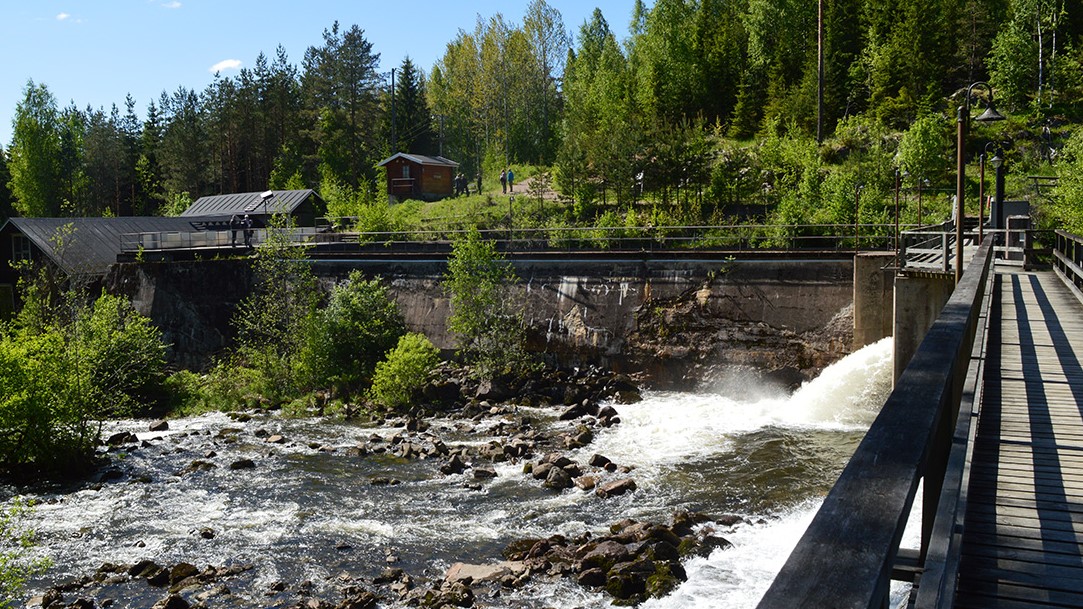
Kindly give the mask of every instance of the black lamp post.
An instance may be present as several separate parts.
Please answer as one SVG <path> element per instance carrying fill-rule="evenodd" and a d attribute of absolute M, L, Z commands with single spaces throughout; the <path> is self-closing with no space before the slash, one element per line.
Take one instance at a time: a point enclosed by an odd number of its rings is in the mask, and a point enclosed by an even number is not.
<path fill-rule="evenodd" d="M 1004 214 L 1004 175 L 1003 160 L 998 151 L 990 160 L 990 164 L 994 167 L 995 177 L 994 205 L 996 209 L 996 229 L 1006 229 Z"/>
<path fill-rule="evenodd" d="M 901 179 L 901 174 L 900 170 L 896 168 L 895 173 L 894 202 L 895 227 L 894 228 L 894 244 L 896 267 L 898 267 L 899 241 L 900 237 L 899 212 L 900 191 Z"/>
<path fill-rule="evenodd" d="M 988 99 L 984 112 L 973 120 L 983 122 L 1004 120 L 1004 116 L 997 112 L 993 104 L 993 91 L 990 85 L 982 80 L 974 83 L 967 87 L 962 105 L 957 109 L 957 176 L 955 222 L 955 236 L 956 240 L 955 255 L 955 282 L 958 283 L 962 275 L 963 243 L 963 226 L 965 219 L 964 192 L 965 180 L 965 139 L 969 127 L 971 107 L 971 99 L 973 91 L 976 87 L 985 88 L 988 94 Z"/>

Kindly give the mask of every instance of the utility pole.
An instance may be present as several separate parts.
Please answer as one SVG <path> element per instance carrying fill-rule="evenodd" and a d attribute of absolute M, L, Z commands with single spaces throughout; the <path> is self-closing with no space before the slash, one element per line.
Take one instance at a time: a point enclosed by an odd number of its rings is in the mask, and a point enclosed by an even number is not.
<path fill-rule="evenodd" d="M 823 117 L 824 95 L 824 34 L 823 11 L 823 0 L 819 0 L 818 5 L 818 81 L 817 104 L 817 143 L 823 143 Z"/>
<path fill-rule="evenodd" d="M 395 120 L 395 68 L 391 68 L 391 154 L 394 154 L 399 151 L 399 134 L 395 133 L 395 131 L 399 125 L 399 121 Z"/>

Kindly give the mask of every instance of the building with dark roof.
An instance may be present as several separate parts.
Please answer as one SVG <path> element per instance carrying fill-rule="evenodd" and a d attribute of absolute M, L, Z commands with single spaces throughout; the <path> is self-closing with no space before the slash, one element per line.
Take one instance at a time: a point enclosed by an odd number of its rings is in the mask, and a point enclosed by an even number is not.
<path fill-rule="evenodd" d="M 325 205 L 322 199 L 316 192 L 310 189 L 304 190 L 271 190 L 263 192 L 237 193 L 201 197 L 182 213 L 181 217 L 191 218 L 195 217 L 226 222 L 233 216 L 243 217 L 248 214 L 256 227 L 263 227 L 272 214 L 283 213 L 293 217 L 296 226 L 315 226 L 315 219 L 323 213 Z"/>
<path fill-rule="evenodd" d="M 415 199 L 422 200 L 435 200 L 454 195 L 454 176 L 460 164 L 440 156 L 432 157 L 399 152 L 379 163 L 377 167 L 385 167 L 387 172 L 388 194 L 395 200 Z"/>
<path fill-rule="evenodd" d="M 177 217 L 137 217 L 27 218 L 13 217 L 0 226 L 0 319 L 7 318 L 15 309 L 17 284 L 20 272 L 13 266 L 25 260 L 35 264 L 51 264 L 68 277 L 83 277 L 93 282 L 102 278 L 121 252 L 123 243 L 142 233 L 187 235 L 197 232 L 206 232 L 209 228 L 205 219 Z"/>
<path fill-rule="evenodd" d="M 240 227 L 230 223 L 232 217 L 250 216 L 254 230 L 265 227 L 270 215 L 281 213 L 291 215 L 297 227 L 312 227 L 325 206 L 318 194 L 310 190 L 282 190 L 209 196 L 198 199 L 179 217 L 144 216 L 140 217 L 10 218 L 0 228 L 0 320 L 9 317 L 18 305 L 17 285 L 20 273 L 14 266 L 22 261 L 51 265 L 67 277 L 79 277 L 93 283 L 101 280 L 122 254 L 129 259 L 146 252 L 147 259 L 177 259 L 219 254 L 241 246 Z"/>

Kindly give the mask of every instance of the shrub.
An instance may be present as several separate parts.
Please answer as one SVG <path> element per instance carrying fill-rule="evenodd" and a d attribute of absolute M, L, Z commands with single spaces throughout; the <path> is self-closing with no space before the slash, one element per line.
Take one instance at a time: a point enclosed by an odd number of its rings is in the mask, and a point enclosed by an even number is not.
<path fill-rule="evenodd" d="M 346 282 L 335 286 L 325 307 L 315 312 L 309 324 L 299 362 L 303 384 L 310 389 L 331 388 L 339 392 L 359 391 L 368 384 L 380 357 L 394 346 L 405 331 L 405 323 L 386 285 L 379 280 L 366 280 L 356 271 L 351 274 Z"/>
<path fill-rule="evenodd" d="M 448 319 L 448 328 L 461 337 L 459 354 L 473 366 L 473 375 L 483 378 L 491 378 L 497 375 L 519 372 L 530 364 L 525 349 L 525 331 L 523 326 L 521 307 L 510 302 L 506 288 L 516 277 L 510 265 L 497 250 L 494 243 L 482 239 L 477 231 L 470 231 L 466 237 L 455 242 L 445 278 L 451 301 L 451 314 Z"/>
<path fill-rule="evenodd" d="M 397 345 L 387 354 L 387 358 L 376 365 L 370 396 L 374 401 L 390 409 L 397 409 L 407 406 L 424 385 L 427 376 L 440 362 L 438 350 L 424 335 L 416 333 L 408 333 L 399 338 Z"/>
<path fill-rule="evenodd" d="M 158 330 L 119 297 L 103 295 L 90 306 L 72 304 L 72 316 L 68 321 L 54 316 L 43 326 L 38 319 L 33 327 L 20 323 L 0 336 L 0 462 L 9 466 L 28 466 L 60 472 L 75 472 L 90 463 L 98 440 L 98 420 L 147 412 L 162 393 L 164 377 L 164 345 Z M 78 300 L 69 294 L 67 301 L 76 304 Z"/>
<path fill-rule="evenodd" d="M 12 599 L 18 598 L 27 580 L 31 577 L 44 571 L 51 563 L 46 559 L 31 560 L 26 556 L 34 543 L 34 533 L 23 526 L 23 520 L 33 506 L 17 498 L 11 505 L 0 511 L 0 609 L 11 609 L 17 606 Z"/>

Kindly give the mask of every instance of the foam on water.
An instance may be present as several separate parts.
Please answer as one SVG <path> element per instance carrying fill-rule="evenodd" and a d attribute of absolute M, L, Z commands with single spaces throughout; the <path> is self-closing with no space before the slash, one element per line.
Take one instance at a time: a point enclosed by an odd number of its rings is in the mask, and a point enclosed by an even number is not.
<path fill-rule="evenodd" d="M 622 424 L 600 433 L 593 444 L 582 452 L 598 452 L 618 462 L 647 467 L 701 458 L 724 450 L 733 437 L 770 426 L 838 430 L 861 430 L 867 428 L 878 411 L 890 382 L 892 341 L 887 338 L 853 353 L 825 369 L 819 377 L 805 384 L 791 395 L 757 396 L 747 401 L 727 397 L 742 391 L 730 388 L 724 393 L 711 394 L 661 393 L 649 394 L 641 403 L 619 406 Z"/>

